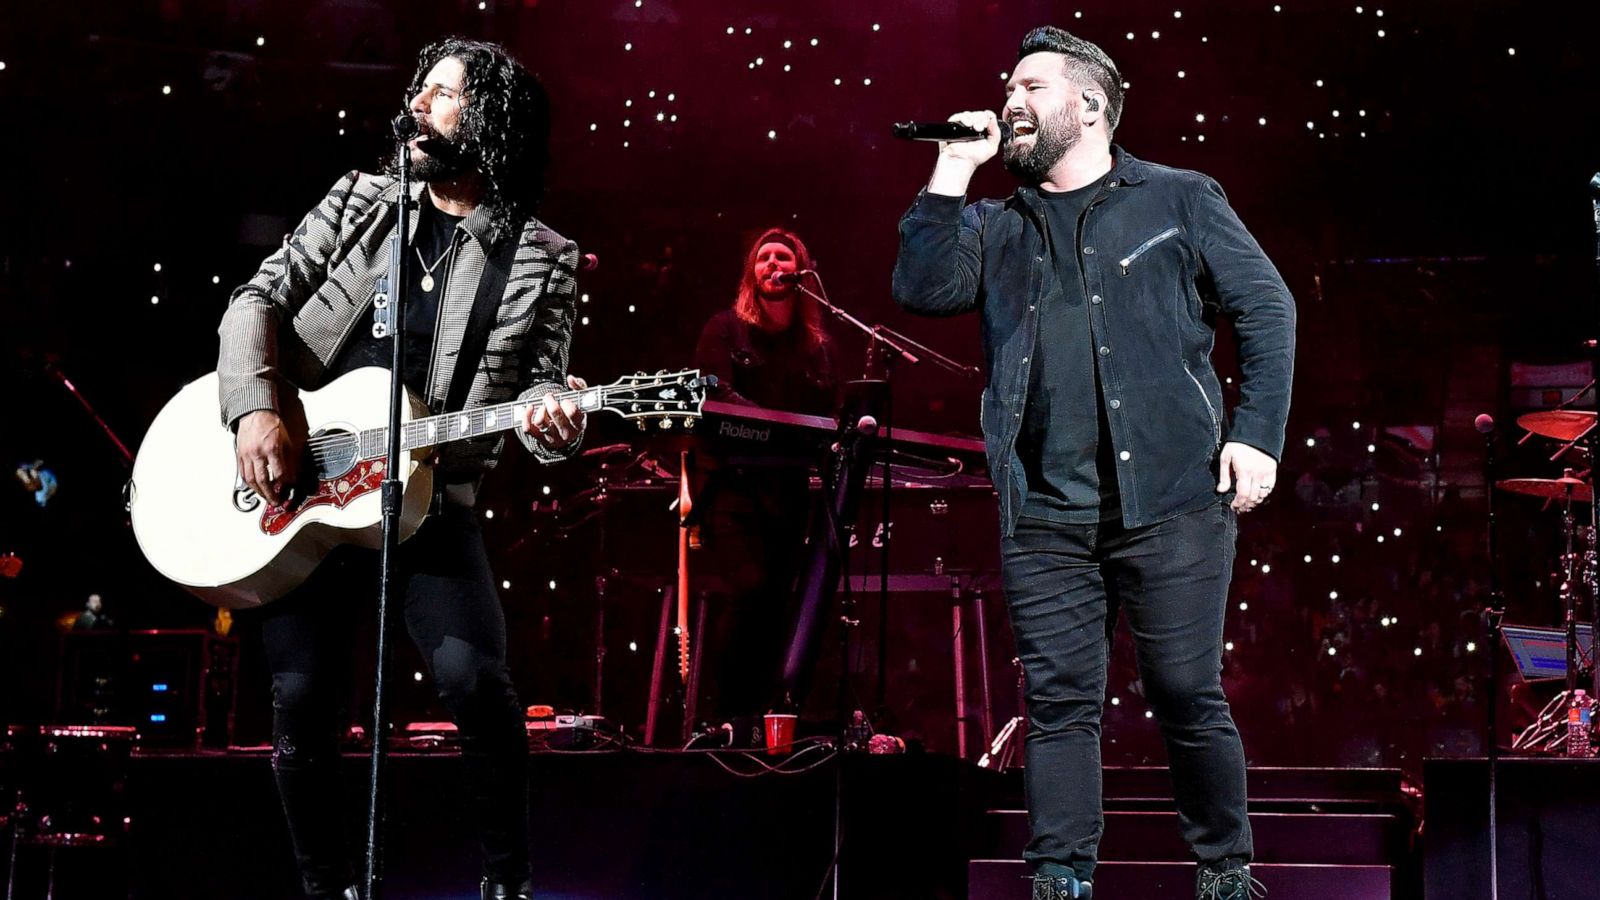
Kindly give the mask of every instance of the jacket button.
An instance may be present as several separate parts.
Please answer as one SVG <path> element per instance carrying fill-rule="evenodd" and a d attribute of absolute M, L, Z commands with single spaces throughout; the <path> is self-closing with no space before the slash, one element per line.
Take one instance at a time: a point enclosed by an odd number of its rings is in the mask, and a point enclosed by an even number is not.
<path fill-rule="evenodd" d="M 1110 408 L 1114 410 L 1119 409 L 1121 405 L 1120 400 L 1116 399 L 1111 399 L 1109 403 Z"/>
<path fill-rule="evenodd" d="M 1124 461 L 1131 459 L 1131 453 L 1128 451 L 1123 451 L 1119 454 L 1119 458 Z"/>
<path fill-rule="evenodd" d="M 1044 262 L 1044 258 L 1041 254 L 1035 257 L 1036 261 L 1037 262 Z"/>
<path fill-rule="evenodd" d="M 1029 361 L 1029 357 L 1023 357 L 1021 361 L 1023 363 L 1028 363 Z"/>
<path fill-rule="evenodd" d="M 1099 305 L 1103 302 L 1103 298 L 1099 295 L 1093 295 L 1091 298 L 1091 303 L 1095 305 Z"/>
<path fill-rule="evenodd" d="M 1108 357 L 1111 352 L 1109 347 L 1103 346 L 1099 348 L 1098 352 L 1101 357 Z"/>
<path fill-rule="evenodd" d="M 1091 246 L 1086 246 L 1082 252 L 1086 255 L 1091 255 L 1095 253 L 1095 249 Z"/>
<path fill-rule="evenodd" d="M 1031 312 L 1032 311 L 1036 310 L 1036 305 L 1032 304 L 1030 304 L 1028 308 Z"/>

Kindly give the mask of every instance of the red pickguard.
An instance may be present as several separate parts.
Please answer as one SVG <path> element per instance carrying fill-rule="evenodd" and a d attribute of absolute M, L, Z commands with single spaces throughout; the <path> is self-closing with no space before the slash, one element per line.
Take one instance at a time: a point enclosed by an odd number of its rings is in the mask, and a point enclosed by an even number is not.
<path fill-rule="evenodd" d="M 339 478 L 319 482 L 317 491 L 303 501 L 288 507 L 270 505 L 262 515 L 261 528 L 265 534 L 276 536 L 288 528 L 301 515 L 312 508 L 329 505 L 342 509 L 356 499 L 380 488 L 386 466 L 386 457 L 358 462 L 356 467 Z"/>

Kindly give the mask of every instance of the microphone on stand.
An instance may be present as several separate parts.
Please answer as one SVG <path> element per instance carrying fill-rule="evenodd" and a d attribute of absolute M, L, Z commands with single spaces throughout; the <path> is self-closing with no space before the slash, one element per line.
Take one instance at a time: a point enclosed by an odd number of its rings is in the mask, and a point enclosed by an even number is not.
<path fill-rule="evenodd" d="M 420 129 L 415 117 L 411 113 L 407 112 L 395 116 L 391 121 L 391 126 L 396 139 L 403 142 L 408 141 L 419 133 Z"/>
<path fill-rule="evenodd" d="M 1489 414 L 1479 414 L 1475 419 L 1474 426 L 1479 433 L 1488 436 L 1494 432 L 1495 426 L 1494 419 Z"/>
<path fill-rule="evenodd" d="M 772 283 L 780 285 L 797 285 L 801 283 L 805 277 L 816 274 L 814 269 L 802 269 L 791 273 L 787 272 L 776 272 L 769 279 Z"/>
<path fill-rule="evenodd" d="M 982 140 L 987 138 L 987 131 L 975 129 L 960 123 L 946 121 L 944 122 L 913 122 L 895 123 L 892 127 L 893 136 L 904 140 L 921 141 L 956 142 Z M 1001 144 L 1011 141 L 1012 131 L 1010 124 L 1004 121 L 998 121 Z"/>
<path fill-rule="evenodd" d="M 853 426 L 848 426 L 838 440 L 834 442 L 829 451 L 835 453 L 839 452 L 844 445 L 862 437 L 872 437 L 878 433 L 878 423 L 876 418 L 870 414 L 862 414 Z"/>

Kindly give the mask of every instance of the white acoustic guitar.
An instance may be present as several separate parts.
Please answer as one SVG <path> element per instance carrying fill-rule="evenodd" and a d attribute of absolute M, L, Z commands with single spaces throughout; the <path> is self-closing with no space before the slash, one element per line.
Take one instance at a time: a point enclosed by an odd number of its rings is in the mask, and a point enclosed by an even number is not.
<path fill-rule="evenodd" d="M 220 422 L 218 379 L 214 372 L 186 386 L 158 413 L 137 455 L 129 494 L 133 531 L 144 554 L 157 570 L 212 605 L 231 608 L 253 607 L 279 598 L 304 580 L 335 545 L 350 543 L 374 548 L 381 545 L 380 485 L 386 470 L 389 371 L 380 367 L 355 370 L 316 391 L 301 392 L 280 411 L 291 427 L 303 423 L 308 438 L 300 468 L 300 483 L 284 506 L 272 506 L 238 480 L 233 433 Z M 403 420 L 401 445 L 409 460 L 403 471 L 402 540 L 416 532 L 433 499 L 431 455 L 437 445 L 519 428 L 530 402 L 517 402 L 434 416 L 409 392 L 410 407 Z M 604 410 L 639 421 L 656 420 L 662 429 L 698 420 L 709 381 L 695 369 L 669 374 L 627 376 L 607 385 L 560 393 L 588 412 Z"/>

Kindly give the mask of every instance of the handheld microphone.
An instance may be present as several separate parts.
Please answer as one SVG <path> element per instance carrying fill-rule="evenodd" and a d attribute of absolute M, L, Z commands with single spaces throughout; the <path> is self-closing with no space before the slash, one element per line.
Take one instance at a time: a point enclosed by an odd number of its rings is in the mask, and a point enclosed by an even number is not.
<path fill-rule="evenodd" d="M 904 140 L 925 141 L 954 142 L 984 140 L 987 136 L 985 131 L 975 129 L 960 123 L 946 121 L 944 122 L 911 122 L 897 123 L 892 126 L 893 136 Z M 1012 136 L 1011 126 L 1007 122 L 998 121 L 1001 144 L 1009 142 Z"/>
<path fill-rule="evenodd" d="M 806 276 L 815 275 L 815 270 L 811 269 L 802 269 L 791 273 L 785 272 L 776 272 L 769 279 L 772 283 L 780 285 L 797 285 L 801 283 Z"/>

